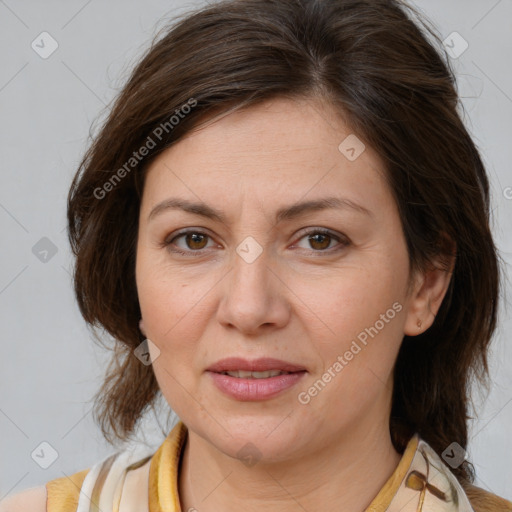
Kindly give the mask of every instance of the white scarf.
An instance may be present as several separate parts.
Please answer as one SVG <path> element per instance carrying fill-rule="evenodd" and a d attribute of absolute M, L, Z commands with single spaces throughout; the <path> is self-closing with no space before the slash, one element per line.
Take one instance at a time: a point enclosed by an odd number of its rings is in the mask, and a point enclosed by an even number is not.
<path fill-rule="evenodd" d="M 86 476 L 82 485 L 76 512 L 179 512 L 179 499 L 177 495 L 177 467 L 187 430 L 183 424 L 179 422 L 155 454 L 142 457 L 140 452 L 127 451 L 119 452 L 104 459 L 93 466 Z M 448 467 L 430 446 L 416 434 L 409 442 L 409 446 L 416 446 L 412 460 L 399 485 L 394 487 L 391 501 L 380 492 L 365 512 L 475 512 L 461 485 Z M 153 491 L 148 494 L 148 481 Z"/>

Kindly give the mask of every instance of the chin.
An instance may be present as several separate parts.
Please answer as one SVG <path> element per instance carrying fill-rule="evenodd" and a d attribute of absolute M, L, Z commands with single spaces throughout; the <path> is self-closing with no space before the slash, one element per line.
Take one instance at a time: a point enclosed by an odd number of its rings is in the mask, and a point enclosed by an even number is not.
<path fill-rule="evenodd" d="M 209 429 L 205 433 L 208 440 L 224 453 L 243 462 L 248 466 L 258 461 L 271 463 L 287 461 L 303 444 L 308 445 L 308 438 L 305 434 L 304 424 L 299 425 L 296 418 L 282 413 L 278 414 L 253 416 L 243 415 L 235 415 L 228 418 L 225 415 L 222 424 L 224 428 L 220 427 L 216 422 L 211 423 L 213 431 Z"/>

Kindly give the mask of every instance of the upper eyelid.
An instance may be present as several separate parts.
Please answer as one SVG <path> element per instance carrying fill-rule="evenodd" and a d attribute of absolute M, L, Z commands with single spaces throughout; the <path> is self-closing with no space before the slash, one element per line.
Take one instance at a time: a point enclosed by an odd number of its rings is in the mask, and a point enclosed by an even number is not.
<path fill-rule="evenodd" d="M 349 238 L 343 234 L 339 234 L 328 228 L 310 226 L 302 229 L 297 233 L 297 241 L 296 243 L 309 234 L 320 233 L 331 237 L 337 240 L 340 245 L 348 245 L 350 242 Z M 165 238 L 165 243 L 170 245 L 173 241 L 190 233 L 196 233 L 204 235 L 213 240 L 216 238 L 203 228 L 195 228 L 184 228 L 183 232 L 181 230 Z M 188 252 L 199 252 L 206 249 L 201 249 L 194 251 L 189 249 Z M 313 251 L 316 252 L 328 252 L 326 251 Z"/>
<path fill-rule="evenodd" d="M 302 229 L 298 231 L 296 236 L 301 233 L 301 237 L 311 233 L 319 232 L 330 235 L 334 237 L 343 238 L 347 238 L 345 235 L 336 233 L 336 232 L 328 228 L 309 226 Z M 211 238 L 216 238 L 209 231 L 204 228 L 183 228 L 183 230 L 179 230 L 166 237 L 166 240 L 172 240 L 178 237 L 191 233 L 197 233 L 209 236 Z"/>

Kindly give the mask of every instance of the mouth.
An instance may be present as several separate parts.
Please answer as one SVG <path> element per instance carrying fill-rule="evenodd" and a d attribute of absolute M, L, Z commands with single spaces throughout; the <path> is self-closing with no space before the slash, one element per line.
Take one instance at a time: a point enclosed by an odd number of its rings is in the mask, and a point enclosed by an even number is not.
<path fill-rule="evenodd" d="M 291 388 L 308 373 L 304 367 L 280 360 L 266 358 L 250 361 L 239 358 L 230 358 L 218 362 L 208 368 L 207 372 L 211 377 L 217 389 L 230 397 L 240 401 L 253 401 L 270 399 Z"/>
<path fill-rule="evenodd" d="M 207 371 L 218 373 L 234 374 L 231 376 L 238 377 L 241 373 L 247 379 L 251 373 L 256 378 L 268 378 L 268 375 L 260 376 L 266 372 L 270 372 L 293 373 L 306 370 L 306 367 L 289 362 L 272 358 L 261 358 L 254 360 L 249 360 L 237 357 L 223 359 L 208 367 Z"/>
<path fill-rule="evenodd" d="M 297 372 L 287 372 L 278 370 L 260 371 L 259 372 L 255 371 L 254 372 L 241 370 L 231 371 L 216 372 L 222 375 L 228 375 L 235 378 L 252 379 L 266 379 L 276 377 L 282 375 L 288 375 L 292 373 L 299 373 Z"/>

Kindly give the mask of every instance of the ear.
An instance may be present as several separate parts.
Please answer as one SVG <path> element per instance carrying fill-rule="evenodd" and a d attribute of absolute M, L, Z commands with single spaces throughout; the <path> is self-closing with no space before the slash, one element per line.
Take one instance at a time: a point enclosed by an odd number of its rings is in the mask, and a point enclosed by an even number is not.
<path fill-rule="evenodd" d="M 419 270 L 414 277 L 414 285 L 409 300 L 409 306 L 404 327 L 404 334 L 411 336 L 415 336 L 422 333 L 431 327 L 439 310 L 443 300 L 449 287 L 456 259 L 456 254 L 455 243 L 445 235 L 443 235 L 443 251 L 437 259 L 429 264 L 427 270 L 420 272 Z"/>
<path fill-rule="evenodd" d="M 139 324 L 139 328 L 141 332 L 144 336 L 147 336 L 145 331 L 144 326 L 143 319 L 140 319 Z"/>

